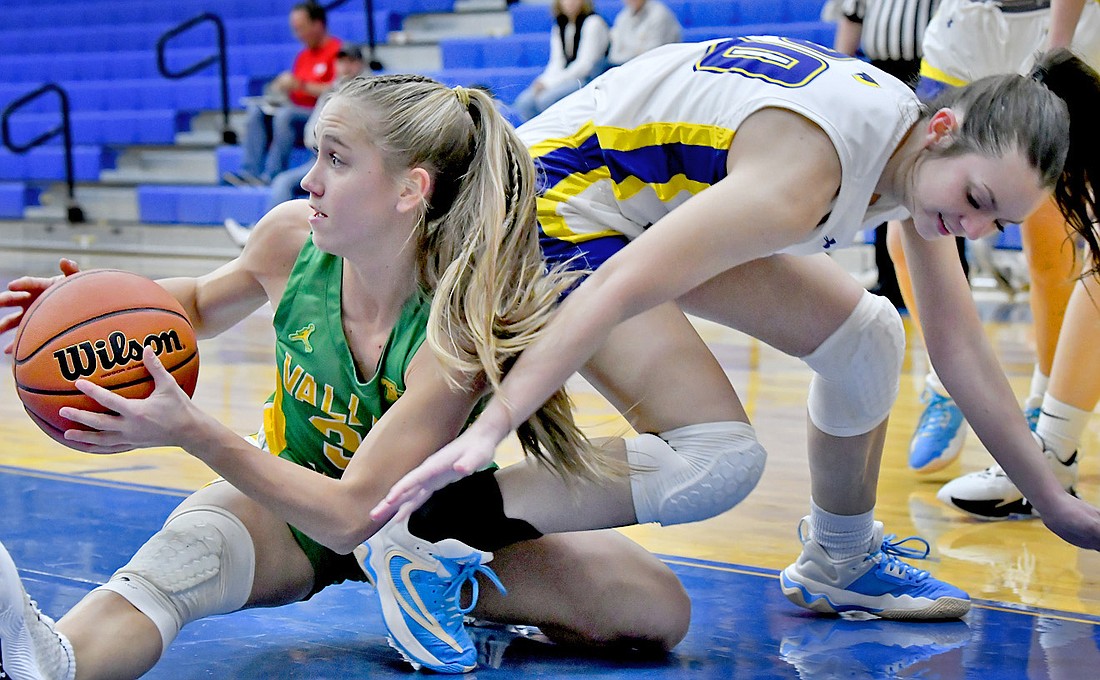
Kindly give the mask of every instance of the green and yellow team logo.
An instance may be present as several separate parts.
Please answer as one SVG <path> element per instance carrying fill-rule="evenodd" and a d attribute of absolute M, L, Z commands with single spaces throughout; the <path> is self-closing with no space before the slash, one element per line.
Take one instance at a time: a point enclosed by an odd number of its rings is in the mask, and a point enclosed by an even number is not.
<path fill-rule="evenodd" d="M 306 353 L 312 353 L 313 348 L 310 342 L 310 335 L 316 330 L 315 323 L 309 323 L 308 325 L 288 335 L 288 340 L 300 342 L 303 344 L 303 351 Z"/>

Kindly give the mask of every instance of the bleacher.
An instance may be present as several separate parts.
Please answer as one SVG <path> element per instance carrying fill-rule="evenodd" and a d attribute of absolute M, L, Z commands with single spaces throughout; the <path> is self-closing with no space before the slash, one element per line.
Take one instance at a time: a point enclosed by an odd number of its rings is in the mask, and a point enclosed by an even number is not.
<path fill-rule="evenodd" d="M 99 186 L 128 190 L 132 206 L 117 214 L 134 214 L 138 225 L 220 225 L 227 216 L 249 223 L 259 218 L 266 202 L 266 188 L 244 189 L 222 185 L 217 178 L 240 165 L 240 148 L 220 144 L 216 122 L 221 104 L 215 65 L 187 79 L 169 80 L 158 72 L 156 44 L 165 31 L 206 11 L 220 15 L 226 27 L 229 104 L 239 113 L 243 95 L 256 94 L 261 84 L 290 63 L 299 46 L 288 29 L 287 14 L 292 1 L 248 0 L 220 3 L 209 0 L 178 0 L 168 3 L 139 0 L 41 0 L 33 6 L 12 0 L 0 0 L 6 28 L 0 31 L 0 109 L 46 81 L 61 85 L 71 102 L 75 178 L 80 192 Z M 455 5 L 470 0 L 373 0 L 378 49 L 387 50 L 385 64 L 388 71 L 418 70 L 450 84 L 488 85 L 508 102 L 537 76 L 548 59 L 551 16 L 546 1 L 487 7 L 484 0 L 474 10 Z M 835 26 L 819 18 L 825 0 L 665 0 L 684 26 L 684 40 L 693 41 L 740 34 L 783 34 L 831 45 Z M 65 177 L 60 135 L 22 155 L 0 147 L 0 219 L 57 219 L 59 189 Z M 171 69 L 182 69 L 216 52 L 214 25 L 207 23 L 170 40 L 165 59 Z M 57 97 L 44 96 L 10 117 L 10 134 L 19 144 L 59 124 Z M 456 31 L 426 41 L 416 37 L 417 20 L 431 16 L 436 28 L 465 11 L 507 19 L 510 30 Z M 330 31 L 340 38 L 363 41 L 366 23 L 363 3 L 350 2 L 329 10 Z M 190 152 L 189 165 L 203 168 L 185 177 L 170 161 L 156 166 L 142 155 L 149 150 Z M 435 67 L 413 69 L 403 64 L 402 49 L 436 50 Z M 596 9 L 610 22 L 622 5 L 622 0 L 597 0 Z M 93 206 L 93 215 L 99 222 L 118 222 L 108 206 Z"/>

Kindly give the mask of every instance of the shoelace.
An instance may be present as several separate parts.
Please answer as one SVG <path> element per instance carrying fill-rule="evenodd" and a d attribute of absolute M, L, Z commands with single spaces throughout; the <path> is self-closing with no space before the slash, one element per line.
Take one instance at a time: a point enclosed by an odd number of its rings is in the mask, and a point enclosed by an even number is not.
<path fill-rule="evenodd" d="M 885 536 L 879 551 L 869 556 L 868 559 L 874 559 L 878 554 L 883 556 L 880 564 L 882 568 L 916 582 L 924 581 L 930 576 L 930 572 L 916 568 L 904 562 L 899 558 L 916 559 L 926 559 L 930 552 L 930 544 L 924 539 L 917 536 L 912 536 L 896 541 L 896 533 Z M 922 545 L 922 549 L 904 546 L 910 542 L 917 542 Z"/>
<path fill-rule="evenodd" d="M 925 423 L 929 426 L 940 430 L 945 429 L 950 425 L 951 417 L 951 410 L 945 406 L 952 399 L 928 391 L 926 396 L 922 396 L 921 402 L 928 406 L 925 412 Z M 925 428 L 921 427 L 922 434 Z"/>
<path fill-rule="evenodd" d="M 504 596 L 508 592 L 493 570 L 475 559 L 474 561 L 456 561 L 460 569 L 454 574 L 453 579 L 444 592 L 444 599 L 448 602 L 455 602 L 455 606 L 448 618 L 449 622 L 457 617 L 460 623 L 463 617 L 475 608 L 479 594 L 479 584 L 476 577 L 478 573 L 484 574 Z M 471 585 L 471 597 L 468 606 L 462 607 L 460 599 L 462 588 L 468 581 Z"/>

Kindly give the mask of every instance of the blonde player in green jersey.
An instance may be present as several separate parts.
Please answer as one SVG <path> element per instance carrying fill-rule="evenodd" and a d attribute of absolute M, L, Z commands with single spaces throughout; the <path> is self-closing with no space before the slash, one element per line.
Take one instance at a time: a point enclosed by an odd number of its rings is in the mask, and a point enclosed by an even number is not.
<path fill-rule="evenodd" d="M 0 547 L 0 627 L 3 673 L 14 680 L 137 677 L 152 668 L 183 625 L 208 615 L 299 601 L 333 583 L 366 577 L 353 550 L 382 527 L 367 512 L 394 482 L 459 433 L 511 358 L 533 340 L 572 277 L 545 272 L 533 224 L 534 172 L 527 150 L 484 93 L 408 75 L 353 79 L 326 103 L 317 128 L 319 158 L 302 183 L 311 198 L 279 205 L 260 221 L 239 258 L 204 276 L 160 281 L 185 307 L 201 337 L 215 336 L 267 302 L 274 306 L 278 384 L 266 411 L 262 449 L 226 428 L 190 401 L 152 355 L 144 356 L 157 385 L 147 400 L 118 399 L 86 381 L 78 387 L 118 415 L 71 411 L 65 415 L 97 429 L 65 435 L 107 453 L 149 446 L 179 446 L 206 463 L 223 478 L 189 496 L 130 561 L 53 625 L 27 599 L 7 551 Z M 618 533 L 599 532 L 537 539 L 500 551 L 493 562 L 509 596 L 485 587 L 473 613 L 485 618 L 536 625 L 552 638 L 580 644 L 672 647 L 686 634 L 690 605 L 671 569 Z M 416 585 L 445 570 L 459 586 L 474 578 L 497 581 L 485 564 L 492 556 L 454 541 L 406 547 L 389 540 L 386 555 Z M 387 627 L 410 658 L 442 672 L 470 671 L 477 656 L 461 620 L 416 620 L 444 643 L 422 650 L 402 611 L 382 602 Z M 530 437 L 568 473 L 592 468 L 561 391 L 531 421 Z M 26 307 L 55 279 L 17 279 L 0 296 L 0 306 Z M 433 606 L 458 594 L 429 590 L 405 595 Z M 17 324 L 22 309 L 0 321 L 0 332 Z"/>

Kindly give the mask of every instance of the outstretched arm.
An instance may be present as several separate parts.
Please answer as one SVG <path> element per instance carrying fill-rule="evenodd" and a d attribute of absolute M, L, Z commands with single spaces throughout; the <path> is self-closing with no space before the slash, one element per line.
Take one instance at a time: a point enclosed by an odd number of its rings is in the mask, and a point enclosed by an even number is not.
<path fill-rule="evenodd" d="M 1067 493 L 1056 479 L 1017 406 L 1016 398 L 986 337 L 951 239 L 923 240 L 907 224 L 903 233 L 925 340 L 930 357 L 938 375 L 963 412 L 975 433 L 1016 485 L 1040 513 L 1047 526 L 1066 541 L 1082 547 L 1100 550 L 1100 511 Z"/>
<path fill-rule="evenodd" d="M 108 453 L 142 447 L 179 446 L 195 456 L 244 493 L 270 509 L 287 522 L 336 552 L 349 553 L 383 524 L 368 517 L 363 510 L 378 502 L 391 484 L 456 435 L 469 416 L 479 396 L 476 391 L 455 391 L 444 375 L 442 366 L 424 345 L 406 371 L 406 391 L 361 440 L 355 429 L 337 420 L 311 419 L 310 424 L 324 431 L 327 452 L 349 461 L 342 477 L 337 479 L 263 451 L 210 416 L 189 400 L 151 350 L 146 348 L 143 358 L 155 381 L 155 392 L 146 399 L 127 399 L 86 381 L 77 381 L 78 388 L 114 413 L 110 414 L 62 408 L 63 416 L 97 431 L 69 430 L 66 438 L 94 446 L 93 452 Z"/>
<path fill-rule="evenodd" d="M 743 122 L 730 149 L 727 178 L 696 195 L 650 227 L 644 234 L 601 266 L 567 298 L 542 337 L 523 352 L 480 417 L 457 439 L 400 482 L 372 512 L 372 517 L 386 517 L 403 504 L 416 505 L 441 487 L 491 462 L 495 448 L 511 431 L 523 422 L 602 346 L 616 325 L 663 302 L 674 300 L 723 271 L 779 251 L 802 240 L 822 218 L 839 186 L 840 164 L 830 140 L 819 128 L 800 116 L 777 109 L 764 109 Z"/>

